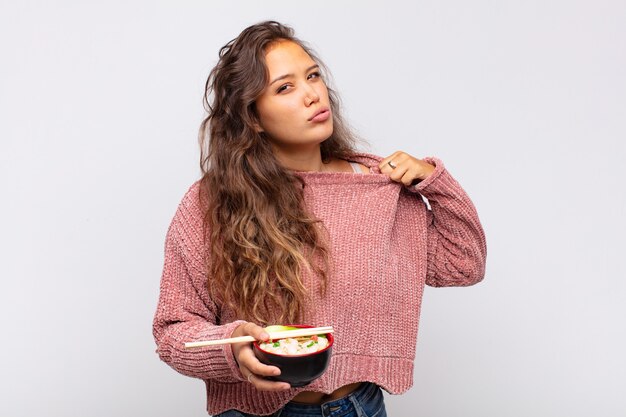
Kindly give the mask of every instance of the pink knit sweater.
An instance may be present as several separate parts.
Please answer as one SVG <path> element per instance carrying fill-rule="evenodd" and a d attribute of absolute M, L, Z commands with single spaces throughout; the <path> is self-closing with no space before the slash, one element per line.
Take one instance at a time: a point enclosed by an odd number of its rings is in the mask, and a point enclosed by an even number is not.
<path fill-rule="evenodd" d="M 302 322 L 313 325 L 332 325 L 335 330 L 335 343 L 329 367 L 323 375 L 308 386 L 281 392 L 260 392 L 246 381 L 236 365 L 230 345 L 185 349 L 184 342 L 229 337 L 241 321 L 219 301 L 208 297 L 206 253 L 201 233 L 202 215 L 199 205 L 198 182 L 192 186 L 183 199 L 172 221 L 166 237 L 164 266 L 153 330 L 160 358 L 182 374 L 202 379 L 206 382 L 208 413 L 215 414 L 234 408 L 248 413 L 265 415 L 274 412 L 304 389 L 329 393 L 346 384 L 370 380 L 395 395 L 411 388 L 419 317 L 424 284 L 435 286 L 467 286 L 479 282 L 484 274 L 486 251 L 485 237 L 474 206 L 464 191 L 436 158 L 426 158 L 437 167 L 430 177 L 410 189 L 392 181 L 377 169 L 380 157 L 359 153 L 352 159 L 372 168 L 372 174 L 300 172 L 305 182 L 305 199 L 307 207 L 323 222 L 331 237 L 331 250 L 334 263 L 326 298 L 322 299 L 316 290 L 311 292 L 316 308 L 306 312 Z M 311 287 L 315 276 L 304 276 L 305 285 Z M 432 210 L 427 208 L 420 195 L 428 199 Z"/>

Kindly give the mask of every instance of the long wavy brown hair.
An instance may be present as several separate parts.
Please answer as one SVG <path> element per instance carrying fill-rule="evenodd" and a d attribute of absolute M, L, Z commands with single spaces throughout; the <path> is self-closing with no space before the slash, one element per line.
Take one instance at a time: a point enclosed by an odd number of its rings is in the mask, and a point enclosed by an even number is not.
<path fill-rule="evenodd" d="M 274 21 L 266 21 L 249 27 L 220 49 L 218 62 L 207 79 L 204 103 L 208 114 L 200 126 L 201 164 L 203 175 L 201 182 L 201 196 L 205 213 L 206 238 L 209 249 L 209 289 L 211 294 L 235 310 L 237 317 L 262 324 L 297 322 L 309 297 L 302 278 L 305 269 L 311 270 L 319 280 L 318 290 L 324 295 L 329 277 L 330 258 L 325 230 L 319 221 L 306 211 L 303 202 L 304 181 L 293 172 L 282 167 L 273 153 L 271 143 L 264 134 L 257 131 L 258 121 L 255 102 L 270 81 L 264 57 L 266 49 L 277 41 L 288 40 L 301 46 L 327 74 L 326 68 L 306 44 L 294 36 L 292 28 Z M 334 127 L 333 134 L 321 144 L 322 161 L 334 158 L 346 158 L 354 153 L 356 139 L 340 116 L 338 96 L 328 87 Z"/>

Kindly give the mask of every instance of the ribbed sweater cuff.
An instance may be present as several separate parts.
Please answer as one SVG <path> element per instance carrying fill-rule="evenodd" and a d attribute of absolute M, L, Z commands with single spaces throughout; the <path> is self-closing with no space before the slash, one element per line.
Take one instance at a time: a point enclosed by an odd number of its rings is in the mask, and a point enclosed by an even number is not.
<path fill-rule="evenodd" d="M 415 185 L 406 188 L 411 192 L 422 193 L 423 190 L 428 187 L 435 182 L 436 182 L 445 170 L 445 167 L 442 161 L 437 158 L 433 157 L 426 157 L 422 159 L 429 164 L 434 165 L 435 169 L 426 179 L 421 181 Z"/>
<path fill-rule="evenodd" d="M 183 374 L 199 378 L 206 379 L 216 378 L 232 382 L 243 381 L 244 379 L 234 357 L 231 344 L 226 344 L 215 346 L 200 347 L 191 349 L 184 348 L 182 341 L 172 342 L 172 344 L 178 347 L 174 350 L 170 351 L 165 350 L 166 354 L 161 354 L 162 359 Z M 234 330 L 241 324 L 245 323 L 245 321 L 236 321 L 220 326 L 208 325 L 205 332 L 199 328 L 194 331 L 195 336 L 194 340 L 212 340 L 232 337 L 231 336 Z"/>
<path fill-rule="evenodd" d="M 243 375 L 234 356 L 233 349 L 232 351 L 233 344 L 223 344 L 222 347 L 222 356 L 225 360 L 225 364 L 232 370 L 233 377 L 239 381 L 243 381 L 246 379 Z M 246 321 L 241 320 L 237 320 L 224 326 L 229 329 L 226 337 L 230 337 L 236 328 L 240 325 L 246 323 Z"/>

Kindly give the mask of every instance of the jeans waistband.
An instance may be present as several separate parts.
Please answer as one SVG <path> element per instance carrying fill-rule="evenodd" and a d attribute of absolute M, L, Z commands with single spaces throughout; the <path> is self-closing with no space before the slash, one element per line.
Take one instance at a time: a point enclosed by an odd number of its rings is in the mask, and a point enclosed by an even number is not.
<path fill-rule="evenodd" d="M 351 397 L 355 399 L 359 402 L 365 402 L 377 393 L 380 388 L 375 384 L 368 382 L 364 382 L 354 391 L 341 398 L 320 404 L 307 404 L 291 402 L 287 403 L 284 408 L 284 411 L 291 413 L 295 413 L 317 415 L 325 415 L 327 410 L 340 409 L 352 405 Z"/>

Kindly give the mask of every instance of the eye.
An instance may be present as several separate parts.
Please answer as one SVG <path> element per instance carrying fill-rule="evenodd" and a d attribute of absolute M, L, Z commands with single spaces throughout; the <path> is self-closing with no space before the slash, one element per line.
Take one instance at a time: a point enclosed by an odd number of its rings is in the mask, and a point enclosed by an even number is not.
<path fill-rule="evenodd" d="M 312 73 L 306 78 L 310 79 L 315 78 L 319 78 L 321 77 L 321 73 L 318 71 Z"/>
<path fill-rule="evenodd" d="M 284 84 L 280 86 L 276 91 L 278 93 L 280 93 L 286 90 L 289 86 L 288 84 Z"/>

